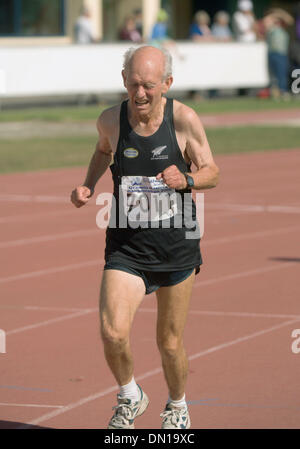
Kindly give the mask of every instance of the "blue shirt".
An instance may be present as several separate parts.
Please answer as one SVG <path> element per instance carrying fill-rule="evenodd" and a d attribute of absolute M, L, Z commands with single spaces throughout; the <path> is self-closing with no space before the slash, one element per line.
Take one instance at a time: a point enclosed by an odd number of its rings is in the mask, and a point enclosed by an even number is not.
<path fill-rule="evenodd" d="M 167 34 L 167 24 L 163 23 L 160 22 L 155 24 L 152 30 L 152 33 L 151 38 L 154 39 L 165 39 L 168 37 Z"/>
<path fill-rule="evenodd" d="M 203 33 L 199 27 L 196 23 L 194 23 L 190 26 L 189 33 L 190 38 L 191 36 L 197 34 L 195 35 L 199 35 L 202 36 L 203 34 Z"/>

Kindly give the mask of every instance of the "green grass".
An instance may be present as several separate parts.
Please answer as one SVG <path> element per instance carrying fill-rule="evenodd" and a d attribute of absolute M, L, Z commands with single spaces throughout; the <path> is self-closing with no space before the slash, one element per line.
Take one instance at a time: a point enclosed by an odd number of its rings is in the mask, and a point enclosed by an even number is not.
<path fill-rule="evenodd" d="M 63 122 L 95 121 L 100 114 L 107 106 L 102 105 L 100 106 L 88 106 L 66 107 L 31 108 L 26 109 L 4 110 L 0 111 L 0 122 L 12 122 L 35 121 Z"/>
<path fill-rule="evenodd" d="M 40 138 L 17 140 L 0 140 L 0 173 L 5 173 L 31 171 L 87 165 L 94 150 L 96 141 L 94 137 L 85 136 L 83 137 L 72 137 L 50 138 L 44 139 Z"/>
<path fill-rule="evenodd" d="M 35 120 L 64 122 L 95 121 L 99 115 L 107 106 L 103 105 L 91 106 L 57 107 L 20 109 L 12 110 L 4 110 L 0 111 L 0 122 L 36 121 Z M 212 114 L 234 112 L 243 112 L 268 110 L 279 109 L 289 109 L 300 108 L 300 101 L 295 99 L 288 102 L 269 99 L 245 98 L 244 97 L 231 99 L 212 99 L 199 102 L 185 101 L 185 103 L 194 109 L 200 114 Z"/>
<path fill-rule="evenodd" d="M 211 99 L 196 103 L 196 102 L 185 101 L 185 103 L 192 108 L 199 114 L 207 114 L 230 113 L 273 110 L 286 109 L 300 109 L 300 101 L 293 97 L 290 101 L 267 99 L 260 99 L 253 97 L 248 98 L 238 97 L 239 98 L 227 99 Z"/>
<path fill-rule="evenodd" d="M 264 151 L 285 149 L 294 148 L 300 148 L 300 129 L 296 127 L 272 126 L 247 126 L 249 127 L 215 128 L 207 129 L 206 132 L 211 148 L 214 154 L 219 154 L 242 153 L 256 151 Z"/>
<path fill-rule="evenodd" d="M 94 150 L 96 141 L 94 136 L 74 136 L 72 137 L 40 138 L 17 140 L 0 140 L 0 173 L 6 173 L 79 166 L 87 166 Z M 299 148 L 300 136 L 300 129 L 295 127 L 248 126 L 250 127 L 216 128 L 207 129 L 207 136 L 214 155 L 222 154 L 241 153 L 256 151 L 263 151 L 293 148 Z"/>

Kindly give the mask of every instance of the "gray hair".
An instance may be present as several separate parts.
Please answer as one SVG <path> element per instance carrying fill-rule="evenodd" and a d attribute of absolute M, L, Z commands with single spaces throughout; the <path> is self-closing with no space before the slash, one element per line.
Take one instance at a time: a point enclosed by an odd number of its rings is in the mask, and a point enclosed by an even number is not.
<path fill-rule="evenodd" d="M 163 53 L 164 59 L 164 64 L 163 81 L 164 81 L 171 76 L 172 76 L 172 57 L 170 53 L 167 49 L 163 48 L 158 49 Z M 141 45 L 143 46 L 136 47 L 132 47 L 127 50 L 124 55 L 123 69 L 126 75 L 128 72 L 128 70 L 133 57 L 137 50 L 144 47 L 148 47 L 148 45 Z"/>
<path fill-rule="evenodd" d="M 228 23 L 230 20 L 230 16 L 226 11 L 220 10 L 222 11 L 219 11 L 215 14 L 214 19 L 214 20 L 218 21 L 216 20 L 222 19 L 226 20 Z"/>

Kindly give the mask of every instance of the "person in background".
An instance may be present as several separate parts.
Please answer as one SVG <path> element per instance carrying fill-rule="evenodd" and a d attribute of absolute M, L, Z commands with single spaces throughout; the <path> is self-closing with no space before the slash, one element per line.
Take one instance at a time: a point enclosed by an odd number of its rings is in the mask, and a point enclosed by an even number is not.
<path fill-rule="evenodd" d="M 149 45 L 162 49 L 164 48 L 170 52 L 172 56 L 173 56 L 180 60 L 184 59 L 184 56 L 179 53 L 176 42 L 169 36 L 168 30 L 168 26 L 169 16 L 166 10 L 160 9 L 158 13 L 156 22 L 153 27 L 152 30 L 149 42 Z"/>
<path fill-rule="evenodd" d="M 135 19 L 135 24 L 137 31 L 141 34 L 139 35 L 143 36 L 143 23 L 142 10 L 138 8 L 133 11 L 134 21 Z"/>
<path fill-rule="evenodd" d="M 123 26 L 120 31 L 119 35 L 119 39 L 125 41 L 129 41 L 137 43 L 141 43 L 142 41 L 142 36 L 136 27 L 135 19 L 133 15 L 126 17 Z"/>
<path fill-rule="evenodd" d="M 266 40 L 268 48 L 268 60 L 271 83 L 271 95 L 276 98 L 280 97 L 285 99 L 289 98 L 289 83 L 288 81 L 290 64 L 289 57 L 289 47 L 290 37 L 287 28 L 292 25 L 293 25 L 294 21 L 293 17 L 285 11 L 279 8 L 271 10 L 264 18 L 264 24 L 266 32 Z"/>
<path fill-rule="evenodd" d="M 233 18 L 233 28 L 236 39 L 238 42 L 249 43 L 255 42 L 257 40 L 256 29 L 256 20 L 253 13 L 253 5 L 252 1 L 248 0 L 238 0 L 238 10 L 234 13 Z"/>
<path fill-rule="evenodd" d="M 209 26 L 210 24 L 210 18 L 206 11 L 202 10 L 198 10 L 194 16 L 194 20 L 190 27 L 189 32 L 189 37 L 195 42 L 212 41 L 215 39 L 214 38 L 211 31 Z"/>
<path fill-rule="evenodd" d="M 296 5 L 294 13 L 295 19 L 295 26 L 293 36 L 290 45 L 290 56 L 291 68 L 291 72 L 295 69 L 300 69 L 300 2 Z"/>
<path fill-rule="evenodd" d="M 97 40 L 96 36 L 94 32 L 91 19 L 91 15 L 89 9 L 83 5 L 80 15 L 76 21 L 74 30 L 75 36 L 75 42 L 78 44 L 88 44 L 95 43 Z"/>
<path fill-rule="evenodd" d="M 194 17 L 193 22 L 190 26 L 189 33 L 189 37 L 192 41 L 196 43 L 200 43 L 211 42 L 215 40 L 212 34 L 210 27 L 209 28 L 210 22 L 210 18 L 206 11 L 200 10 L 195 13 Z M 202 91 L 192 90 L 188 93 L 192 101 L 198 102 L 202 101 L 204 96 L 209 95 L 214 96 L 215 90 L 210 91 L 206 92 Z"/>
<path fill-rule="evenodd" d="M 168 21 L 169 17 L 167 12 L 163 9 L 160 9 L 157 15 L 157 19 L 152 29 L 151 36 L 150 35 L 151 44 L 157 44 L 158 46 L 170 40 L 170 38 L 168 34 Z"/>
<path fill-rule="evenodd" d="M 251 0 L 239 0 L 237 5 L 238 9 L 233 16 L 232 22 L 235 38 L 237 42 L 244 43 L 252 43 L 257 40 L 256 27 L 256 20 L 254 16 L 253 9 L 253 4 Z M 241 96 L 249 95 L 250 89 L 246 87 L 244 88 L 238 88 L 238 95 Z"/>
<path fill-rule="evenodd" d="M 232 32 L 229 26 L 230 17 L 228 13 L 225 11 L 220 11 L 215 14 L 214 19 L 213 26 L 212 24 L 211 31 L 212 35 L 219 41 L 226 42 L 232 41 Z"/>

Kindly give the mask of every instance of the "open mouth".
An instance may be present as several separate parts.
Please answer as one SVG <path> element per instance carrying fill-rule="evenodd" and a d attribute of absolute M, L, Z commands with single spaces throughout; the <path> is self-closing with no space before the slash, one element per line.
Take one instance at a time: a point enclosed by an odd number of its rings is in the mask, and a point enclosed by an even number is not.
<path fill-rule="evenodd" d="M 135 104 L 138 106 L 144 106 L 148 104 L 149 102 L 147 100 L 141 101 L 137 101 L 136 99 Z"/>

